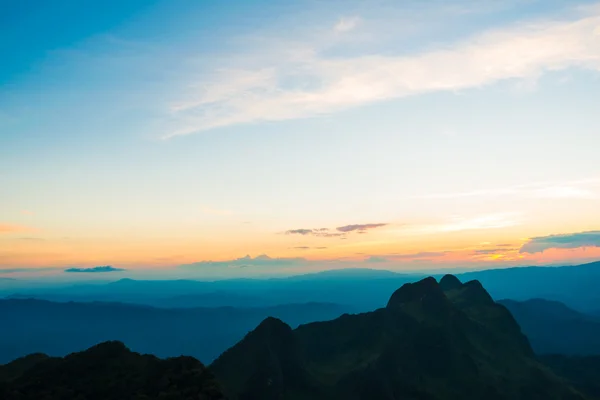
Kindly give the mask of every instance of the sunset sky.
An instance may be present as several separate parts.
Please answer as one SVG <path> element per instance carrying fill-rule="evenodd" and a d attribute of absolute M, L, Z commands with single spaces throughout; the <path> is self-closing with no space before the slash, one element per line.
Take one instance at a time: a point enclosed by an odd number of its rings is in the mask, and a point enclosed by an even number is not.
<path fill-rule="evenodd" d="M 277 275 L 347 267 L 378 268 L 407 271 L 578 263 L 600 259 L 600 2 L 562 0 L 452 1 L 275 1 L 107 0 L 90 2 L 85 8 L 76 0 L 30 1 L 0 5 L 0 230 L 0 277 L 66 274 L 99 266 L 98 276 L 167 272 L 174 276 L 221 277 Z"/>

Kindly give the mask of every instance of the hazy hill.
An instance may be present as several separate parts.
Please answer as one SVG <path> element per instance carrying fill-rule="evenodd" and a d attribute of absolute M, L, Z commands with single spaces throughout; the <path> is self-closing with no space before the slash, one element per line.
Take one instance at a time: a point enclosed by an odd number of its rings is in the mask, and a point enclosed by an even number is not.
<path fill-rule="evenodd" d="M 294 326 L 303 323 L 333 319 L 352 309 L 340 305 L 319 303 L 294 304 L 260 308 L 235 308 L 231 307 L 179 309 L 165 309 L 116 303 L 57 303 L 38 300 L 0 300 L 0 363 L 34 352 L 41 352 L 56 356 L 62 356 L 75 351 L 79 351 L 106 340 L 121 340 L 136 351 L 153 354 L 162 357 L 177 356 L 183 354 L 190 355 L 206 362 L 211 361 L 242 338 L 266 317 L 275 316 Z"/>
<path fill-rule="evenodd" d="M 55 301 L 71 301 L 86 302 L 93 301 L 133 303 L 170 308 L 211 307 L 229 306 L 238 307 L 262 307 L 293 303 L 319 302 L 345 304 L 359 311 L 368 311 L 385 306 L 389 294 L 405 283 L 414 282 L 425 276 L 403 274 L 387 271 L 364 269 L 326 271 L 286 278 L 268 279 L 238 279 L 209 282 L 189 280 L 170 280 L 150 281 L 123 279 L 107 284 L 79 284 L 25 288 L 19 280 L 7 284 L 0 293 L 12 298 L 34 298 Z M 574 309 L 587 313 L 599 311 L 600 293 L 597 289 L 600 284 L 600 263 L 568 267 L 522 267 L 470 272 L 456 275 L 462 281 L 479 280 L 495 299 L 527 300 L 533 298 L 542 298 L 561 302 Z"/>
<path fill-rule="evenodd" d="M 478 279 L 495 299 L 527 300 L 534 298 L 540 298 L 562 302 L 571 308 L 587 313 L 597 311 L 600 300 L 600 292 L 597 288 L 600 284 L 600 261 L 583 265 L 562 267 L 525 267 L 489 270 L 465 273 L 457 276 L 463 281 Z"/>
<path fill-rule="evenodd" d="M 439 284 L 433 277 L 405 285 L 392 294 L 385 308 L 363 314 L 345 315 L 332 321 L 312 323 L 293 329 L 283 322 L 273 318 L 266 319 L 240 342 L 220 356 L 211 366 L 231 399 L 343 399 L 347 400 L 372 399 L 388 400 L 403 399 L 583 399 L 580 395 L 536 361 L 528 341 L 507 309 L 496 303 L 477 281 L 462 283 L 452 276 L 445 276 Z"/>
<path fill-rule="evenodd" d="M 533 299 L 522 302 L 510 300 L 503 300 L 499 302 L 507 307 L 515 318 L 530 341 L 535 352 L 539 354 L 600 355 L 600 318 L 580 313 L 571 309 L 559 302 L 537 299 Z"/>
<path fill-rule="evenodd" d="M 106 342 L 79 353 L 70 354 L 64 358 L 50 358 L 39 355 L 17 360 L 5 366 L 0 367 L 0 397 L 4 400 L 74 400 L 113 400 L 143 399 L 212 400 L 225 399 L 211 372 L 193 357 L 180 357 L 161 360 L 155 357 L 132 352 L 119 342 Z"/>

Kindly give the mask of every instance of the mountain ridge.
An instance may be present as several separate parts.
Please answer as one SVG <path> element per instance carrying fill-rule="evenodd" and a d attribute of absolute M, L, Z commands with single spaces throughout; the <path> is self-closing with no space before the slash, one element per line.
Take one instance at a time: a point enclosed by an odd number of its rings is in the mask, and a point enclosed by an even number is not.
<path fill-rule="evenodd" d="M 351 400 L 374 399 L 390 400 L 402 398 L 431 399 L 487 398 L 494 399 L 584 399 L 585 397 L 566 385 L 537 361 L 527 339 L 510 313 L 505 307 L 494 302 L 478 281 L 448 285 L 449 277 L 444 280 L 447 291 L 432 277 L 404 285 L 391 294 L 387 307 L 366 313 L 346 314 L 332 321 L 309 323 L 293 330 L 288 326 L 277 331 L 281 334 L 272 343 L 272 336 L 262 334 L 258 328 L 214 361 L 210 366 L 231 399 L 346 399 Z M 251 374 L 239 365 L 256 365 Z M 266 324 L 280 326 L 281 322 L 270 321 Z M 287 342 L 285 349 L 276 343 Z M 290 377 L 289 370 L 298 371 Z"/>

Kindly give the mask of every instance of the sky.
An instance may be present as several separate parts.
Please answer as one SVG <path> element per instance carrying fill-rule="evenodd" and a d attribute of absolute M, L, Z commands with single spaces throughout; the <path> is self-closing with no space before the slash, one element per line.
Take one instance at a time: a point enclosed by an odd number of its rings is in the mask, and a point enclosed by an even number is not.
<path fill-rule="evenodd" d="M 274 275 L 353 267 L 414 271 L 450 268 L 494 268 L 506 266 L 575 264 L 600 259 L 600 116 L 600 2 L 550 0 L 459 1 L 275 1 L 107 0 L 82 3 L 74 0 L 26 1 L 0 4 L 0 187 L 0 277 L 70 276 L 172 272 L 185 276 L 230 277 Z"/>

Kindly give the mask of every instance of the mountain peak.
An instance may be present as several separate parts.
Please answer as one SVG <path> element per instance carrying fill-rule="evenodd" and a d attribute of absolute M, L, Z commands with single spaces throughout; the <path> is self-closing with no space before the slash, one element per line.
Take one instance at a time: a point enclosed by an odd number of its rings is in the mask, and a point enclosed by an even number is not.
<path fill-rule="evenodd" d="M 273 317 L 267 317 L 261 322 L 255 330 L 256 331 L 282 332 L 292 331 L 291 327 L 280 319 Z"/>
<path fill-rule="evenodd" d="M 405 284 L 393 293 L 389 300 L 386 309 L 400 307 L 409 303 L 419 303 L 426 311 L 438 311 L 446 306 L 448 302 L 446 297 L 437 281 L 433 277 L 429 277 L 417 282 Z"/>
<path fill-rule="evenodd" d="M 492 304 L 495 302 L 487 291 L 478 280 L 473 280 L 465 283 L 463 286 L 465 288 L 463 296 L 468 301 L 479 304 Z"/>
<path fill-rule="evenodd" d="M 441 288 L 443 291 L 447 291 L 457 289 L 462 287 L 463 285 L 461 281 L 455 276 L 450 274 L 445 274 L 442 278 L 439 283 Z"/>

